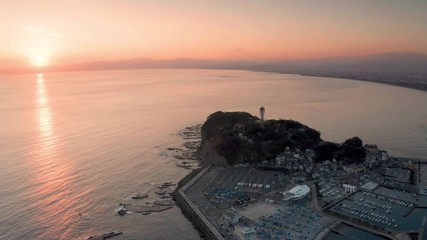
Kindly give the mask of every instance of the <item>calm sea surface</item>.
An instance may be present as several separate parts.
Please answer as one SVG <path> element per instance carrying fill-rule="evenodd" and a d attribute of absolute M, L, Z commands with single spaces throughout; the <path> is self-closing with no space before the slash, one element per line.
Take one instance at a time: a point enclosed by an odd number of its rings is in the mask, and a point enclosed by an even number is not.
<path fill-rule="evenodd" d="M 189 172 L 185 169 L 175 168 L 175 158 L 159 155 L 168 147 L 179 146 L 183 141 L 175 134 L 184 127 L 203 122 L 208 114 L 218 110 L 229 111 L 247 111 L 256 115 L 261 104 L 266 108 L 266 118 L 295 119 L 321 131 L 324 139 L 340 142 L 352 136 L 359 136 L 367 143 L 375 143 L 396 156 L 427 158 L 427 92 L 358 81 L 241 71 L 193 70 L 133 70 L 129 71 L 113 71 L 58 73 L 31 75 L 0 76 L 0 239 L 84 239 L 88 236 L 115 230 L 125 232 L 119 239 L 199 239 L 199 235 L 176 207 L 168 211 L 146 215 L 128 215 L 121 218 L 114 213 L 119 202 L 130 202 L 129 196 L 140 191 L 153 192 L 156 185 L 166 181 L 177 181 Z"/>

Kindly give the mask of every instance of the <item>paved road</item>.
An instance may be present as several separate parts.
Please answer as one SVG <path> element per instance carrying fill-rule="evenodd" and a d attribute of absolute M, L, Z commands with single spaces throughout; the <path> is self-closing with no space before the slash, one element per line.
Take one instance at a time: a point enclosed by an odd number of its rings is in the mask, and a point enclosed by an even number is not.
<path fill-rule="evenodd" d="M 222 211 L 214 207 L 210 201 L 206 197 L 203 192 L 208 185 L 214 180 L 218 173 L 217 169 L 211 169 L 203 176 L 190 187 L 185 191 L 186 194 L 198 208 L 212 224 L 214 226 L 218 229 L 216 222 L 222 215 Z"/>
<path fill-rule="evenodd" d="M 311 188 L 310 189 L 312 198 L 312 204 L 316 211 L 322 211 L 322 208 L 319 206 L 317 193 L 317 189 L 316 185 L 312 183 L 312 184 L 307 185 Z"/>

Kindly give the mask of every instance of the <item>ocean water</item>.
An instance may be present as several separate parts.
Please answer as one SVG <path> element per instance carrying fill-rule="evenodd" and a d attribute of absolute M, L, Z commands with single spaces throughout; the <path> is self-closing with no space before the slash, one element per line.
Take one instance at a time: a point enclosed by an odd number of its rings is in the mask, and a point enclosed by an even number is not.
<path fill-rule="evenodd" d="M 176 133 L 184 127 L 203 122 L 209 114 L 218 110 L 227 111 L 247 111 L 256 115 L 261 104 L 266 108 L 266 118 L 295 119 L 322 132 L 323 139 L 340 142 L 352 136 L 359 136 L 367 143 L 377 144 L 393 155 L 420 158 L 427 158 L 427 92 L 372 83 L 340 79 L 321 78 L 258 72 L 219 70 L 128 70 L 124 71 L 103 71 L 0 76 L 0 239 L 84 239 L 91 235 L 114 231 L 124 231 L 117 239 L 200 239 L 199 235 L 176 207 L 168 211 L 146 215 L 129 215 L 121 217 L 114 214 L 119 202 L 132 202 L 128 197 L 138 192 L 147 191 L 153 193 L 155 186 L 167 181 L 178 181 L 189 171 L 175 166 L 178 161 L 171 156 L 160 155 L 166 148 L 180 146 L 183 141 Z"/>
<path fill-rule="evenodd" d="M 342 223 L 341 223 L 333 230 L 335 230 L 341 233 L 342 234 L 339 234 L 335 232 L 330 232 L 325 239 L 328 240 L 369 240 L 385 240 L 389 239 L 372 233 L 361 230 L 349 225 Z"/>

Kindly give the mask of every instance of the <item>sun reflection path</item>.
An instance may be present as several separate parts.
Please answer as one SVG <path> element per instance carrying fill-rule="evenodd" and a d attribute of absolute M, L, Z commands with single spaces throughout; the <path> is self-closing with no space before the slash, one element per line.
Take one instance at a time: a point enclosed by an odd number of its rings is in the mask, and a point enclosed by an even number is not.
<path fill-rule="evenodd" d="M 89 189 L 77 191 L 75 184 L 73 182 L 75 177 L 73 173 L 74 167 L 67 157 L 62 153 L 55 135 L 53 120 L 53 116 L 43 74 L 37 74 L 36 110 L 37 126 L 37 148 L 32 162 L 34 174 L 33 183 L 34 189 L 29 197 L 32 199 L 31 208 L 36 209 L 38 213 L 34 220 L 39 231 L 42 232 L 42 238 L 56 236 L 62 239 L 69 238 L 71 233 L 76 231 L 76 218 L 79 212 L 78 208 L 82 207 L 78 202 L 82 195 L 85 195 Z"/>
<path fill-rule="evenodd" d="M 43 150 L 53 151 L 55 144 L 54 137 L 54 133 L 52 121 L 52 115 L 48 99 L 46 92 L 45 83 L 43 74 L 37 74 L 37 107 L 38 111 L 37 112 L 38 126 L 41 139 L 41 143 L 43 144 Z"/>

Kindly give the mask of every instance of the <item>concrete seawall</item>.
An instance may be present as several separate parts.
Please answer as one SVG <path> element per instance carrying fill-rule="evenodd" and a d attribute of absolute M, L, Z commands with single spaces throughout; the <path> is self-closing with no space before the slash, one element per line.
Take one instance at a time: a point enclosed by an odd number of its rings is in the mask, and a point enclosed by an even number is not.
<path fill-rule="evenodd" d="M 196 170 L 191 173 L 181 180 L 177 188 L 173 193 L 174 200 L 175 200 L 177 205 L 181 210 L 183 214 L 193 225 L 198 231 L 202 238 L 210 240 L 222 240 L 224 239 L 194 204 L 191 200 L 184 192 L 190 187 L 208 171 L 209 167 L 200 171 Z"/>

